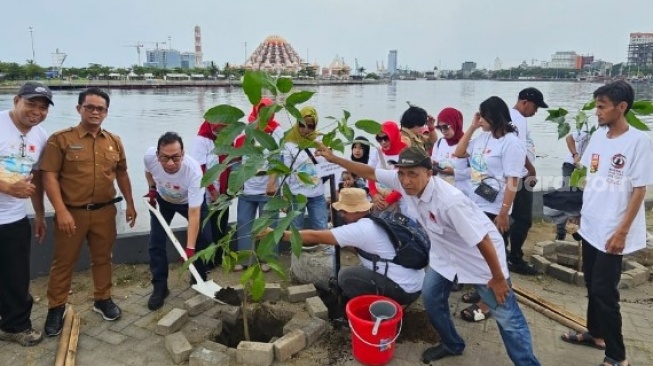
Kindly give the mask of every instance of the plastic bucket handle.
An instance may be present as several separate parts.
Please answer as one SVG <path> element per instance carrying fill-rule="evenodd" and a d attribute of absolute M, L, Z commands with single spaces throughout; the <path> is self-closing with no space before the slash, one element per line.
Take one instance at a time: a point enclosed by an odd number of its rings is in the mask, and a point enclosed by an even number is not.
<path fill-rule="evenodd" d="M 349 320 L 349 326 L 353 334 L 361 341 L 365 344 L 369 346 L 376 347 L 381 347 L 385 345 L 383 344 L 377 344 L 371 343 L 365 340 L 357 333 L 355 329 L 352 325 L 351 320 Z M 396 335 L 389 344 L 393 344 L 398 338 L 401 333 L 401 331 L 403 323 L 403 319 L 400 320 L 399 328 Z"/>

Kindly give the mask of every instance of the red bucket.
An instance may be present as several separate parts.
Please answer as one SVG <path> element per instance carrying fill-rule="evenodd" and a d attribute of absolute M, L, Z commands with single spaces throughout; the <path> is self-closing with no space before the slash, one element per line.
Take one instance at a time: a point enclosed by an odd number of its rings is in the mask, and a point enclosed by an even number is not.
<path fill-rule="evenodd" d="M 395 348 L 395 342 L 401 330 L 401 323 L 403 315 L 403 309 L 398 303 L 391 299 L 383 296 L 371 295 L 363 295 L 354 298 L 349 301 L 346 306 L 346 311 L 352 335 L 352 347 L 353 355 L 357 360 L 363 364 L 372 366 L 383 365 L 387 364 L 393 357 Z M 373 334 L 375 323 L 370 311 L 370 306 L 380 300 L 393 304 L 396 310 L 395 314 L 391 318 L 381 321 L 375 335 Z"/>

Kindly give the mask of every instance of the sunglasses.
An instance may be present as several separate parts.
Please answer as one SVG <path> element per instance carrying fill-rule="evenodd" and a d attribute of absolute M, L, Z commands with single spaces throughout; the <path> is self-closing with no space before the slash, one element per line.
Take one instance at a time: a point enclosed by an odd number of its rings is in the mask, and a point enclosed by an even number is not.
<path fill-rule="evenodd" d="M 382 142 L 386 142 L 390 140 L 389 136 L 385 135 L 383 136 L 377 136 L 375 137 L 376 141 L 380 143 Z"/>
<path fill-rule="evenodd" d="M 99 114 L 103 114 L 107 112 L 108 110 L 107 108 L 100 106 L 87 105 L 83 105 L 82 107 L 86 112 L 91 113 L 95 112 L 96 110 Z"/>
<path fill-rule="evenodd" d="M 305 128 L 313 131 L 314 130 L 316 129 L 316 125 L 314 124 L 303 124 L 301 123 L 299 124 L 300 128 Z"/>
<path fill-rule="evenodd" d="M 170 162 L 168 161 L 172 161 L 175 163 L 177 163 L 181 161 L 182 157 L 181 155 L 175 155 L 171 156 L 163 155 L 159 155 L 158 158 L 159 161 L 164 164 Z"/>
<path fill-rule="evenodd" d="M 440 124 L 435 127 L 436 129 L 442 132 L 448 131 L 449 130 L 451 126 L 447 124 Z"/>

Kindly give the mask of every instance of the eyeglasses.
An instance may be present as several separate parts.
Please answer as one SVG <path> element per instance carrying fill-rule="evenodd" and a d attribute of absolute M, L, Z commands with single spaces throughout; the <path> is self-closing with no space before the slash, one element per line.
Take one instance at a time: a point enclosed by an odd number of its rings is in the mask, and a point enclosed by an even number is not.
<path fill-rule="evenodd" d="M 91 113 L 95 112 L 96 110 L 99 114 L 103 114 L 107 112 L 108 110 L 109 109 L 101 106 L 85 105 L 83 105 L 82 107 L 86 112 Z"/>
<path fill-rule="evenodd" d="M 26 157 L 26 147 L 27 147 L 24 135 L 20 135 L 21 139 L 20 149 L 19 147 L 21 157 Z"/>
<path fill-rule="evenodd" d="M 375 138 L 376 138 L 376 141 L 380 143 L 385 141 L 386 142 L 390 140 L 389 136 L 386 135 L 380 136 L 377 135 Z"/>
<path fill-rule="evenodd" d="M 160 155 L 159 154 L 158 159 L 161 163 L 167 163 L 171 160 L 175 163 L 177 163 L 181 161 L 182 157 L 181 155 L 176 155 L 170 156 L 164 155 Z"/>
<path fill-rule="evenodd" d="M 451 126 L 447 124 L 439 124 L 441 125 L 437 125 L 435 128 L 442 132 L 445 132 L 449 130 Z"/>

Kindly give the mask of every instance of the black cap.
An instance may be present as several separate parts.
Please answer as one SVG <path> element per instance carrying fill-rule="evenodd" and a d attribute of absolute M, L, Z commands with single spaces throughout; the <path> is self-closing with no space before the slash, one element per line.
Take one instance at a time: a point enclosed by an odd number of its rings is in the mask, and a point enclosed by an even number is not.
<path fill-rule="evenodd" d="M 536 88 L 531 87 L 521 90 L 518 96 L 518 100 L 525 100 L 533 102 L 537 106 L 541 108 L 548 108 L 548 105 L 544 102 L 544 98 L 542 93 Z"/>
<path fill-rule="evenodd" d="M 29 100 L 35 98 L 43 98 L 47 99 L 49 104 L 54 106 L 52 99 L 53 96 L 51 90 L 46 86 L 40 83 L 36 82 L 26 82 L 20 89 L 17 95 L 22 98 Z"/>
<path fill-rule="evenodd" d="M 425 150 L 420 147 L 416 146 L 411 146 L 401 151 L 397 161 L 390 160 L 388 162 L 396 167 L 416 167 L 420 166 L 428 169 L 432 169 L 432 163 L 430 157 Z"/>

